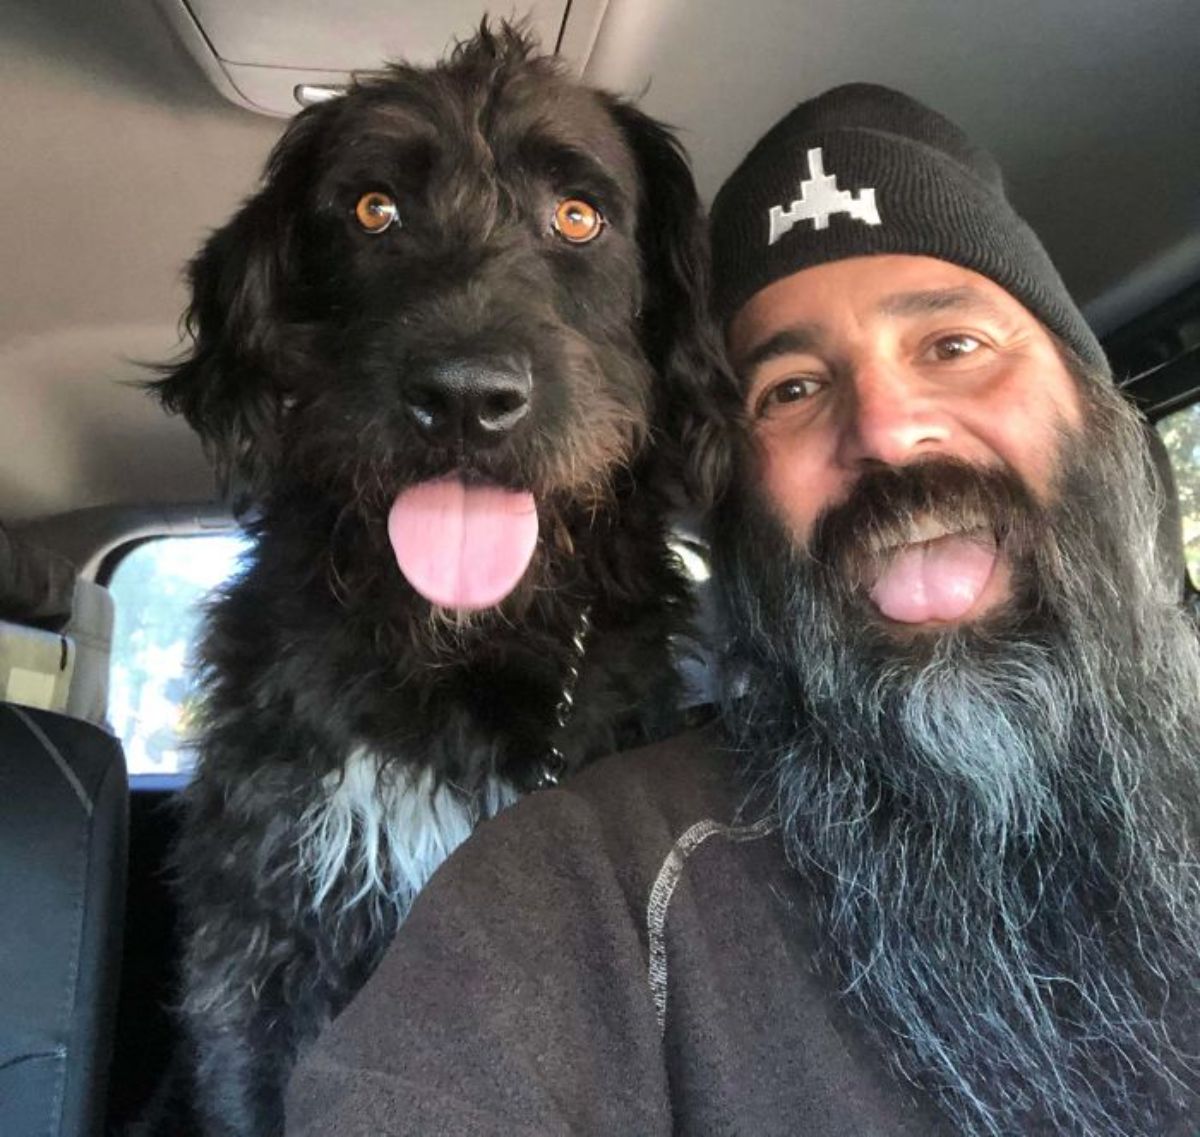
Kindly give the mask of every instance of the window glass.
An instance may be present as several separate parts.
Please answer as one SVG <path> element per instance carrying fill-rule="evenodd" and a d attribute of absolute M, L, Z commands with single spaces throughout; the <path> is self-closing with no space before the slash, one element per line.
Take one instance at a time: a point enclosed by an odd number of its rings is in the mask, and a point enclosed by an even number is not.
<path fill-rule="evenodd" d="M 204 600 L 221 584 L 238 571 L 240 559 L 250 544 L 240 534 L 158 538 L 135 547 L 119 563 L 109 583 L 116 609 L 108 714 L 113 728 L 123 743 L 130 775 L 165 774 L 172 775 L 189 772 L 193 760 L 187 742 L 195 704 L 193 657 L 200 630 Z"/>
<path fill-rule="evenodd" d="M 1168 453 L 1175 479 L 1180 507 L 1186 561 L 1189 576 L 1194 583 L 1200 581 L 1200 403 L 1196 403 L 1159 420 L 1156 426 Z"/>

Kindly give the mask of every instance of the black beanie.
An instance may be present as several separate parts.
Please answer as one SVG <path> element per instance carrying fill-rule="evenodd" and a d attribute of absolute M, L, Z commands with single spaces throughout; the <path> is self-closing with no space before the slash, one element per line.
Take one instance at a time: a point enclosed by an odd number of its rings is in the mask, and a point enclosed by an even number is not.
<path fill-rule="evenodd" d="M 1039 240 L 1008 202 L 998 164 L 949 120 L 900 92 L 870 84 L 849 84 L 798 105 L 758 142 L 721 188 L 713 204 L 711 219 L 716 312 L 723 325 L 764 286 L 813 265 L 870 254 L 924 255 L 955 263 L 985 276 L 1008 291 L 1090 365 L 1109 373 L 1102 348 L 1071 298 Z"/>

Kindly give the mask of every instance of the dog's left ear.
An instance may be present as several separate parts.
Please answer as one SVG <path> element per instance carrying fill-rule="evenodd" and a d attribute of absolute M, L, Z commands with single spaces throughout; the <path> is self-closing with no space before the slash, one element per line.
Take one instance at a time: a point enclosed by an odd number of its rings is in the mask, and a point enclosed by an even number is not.
<path fill-rule="evenodd" d="M 645 291 L 640 317 L 644 351 L 662 379 L 658 426 L 667 436 L 668 451 L 691 499 L 701 505 L 708 505 L 723 492 L 730 471 L 732 452 L 731 433 L 738 410 L 737 388 L 724 354 L 720 331 L 710 313 L 710 262 L 707 224 L 686 155 L 671 130 L 615 97 L 609 105 L 639 166 L 640 191 L 637 240 L 643 262 Z"/>

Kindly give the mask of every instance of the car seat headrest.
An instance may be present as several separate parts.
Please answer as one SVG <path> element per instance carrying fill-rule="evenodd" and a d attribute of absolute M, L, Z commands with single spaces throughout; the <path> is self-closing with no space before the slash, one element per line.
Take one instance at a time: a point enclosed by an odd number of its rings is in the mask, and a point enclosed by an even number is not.
<path fill-rule="evenodd" d="M 69 560 L 44 548 L 20 542 L 0 525 L 0 619 L 51 630 L 60 630 L 70 619 L 75 591 L 76 568 Z"/>

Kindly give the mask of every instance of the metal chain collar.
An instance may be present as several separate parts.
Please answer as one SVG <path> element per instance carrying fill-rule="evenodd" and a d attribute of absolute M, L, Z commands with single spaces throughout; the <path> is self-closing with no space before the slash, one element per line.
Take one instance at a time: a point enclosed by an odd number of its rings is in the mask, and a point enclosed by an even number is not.
<path fill-rule="evenodd" d="M 571 642 L 573 654 L 566 668 L 560 696 L 555 708 L 556 733 L 566 727 L 571 717 L 591 625 L 589 605 L 581 611 Z M 542 770 L 535 788 L 551 788 L 558 785 L 567 765 L 565 757 L 557 744 L 551 742 L 542 765 Z"/>

